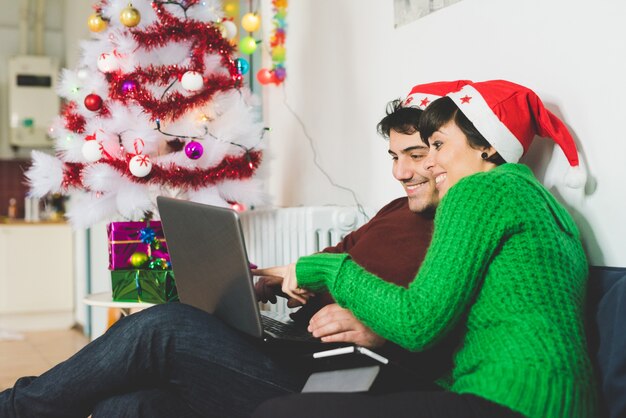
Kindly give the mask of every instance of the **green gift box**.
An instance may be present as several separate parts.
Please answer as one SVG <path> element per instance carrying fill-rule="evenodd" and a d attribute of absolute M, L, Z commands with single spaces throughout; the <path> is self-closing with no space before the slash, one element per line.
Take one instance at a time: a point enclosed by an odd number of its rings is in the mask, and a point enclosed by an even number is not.
<path fill-rule="evenodd" d="M 114 301 L 135 302 L 162 303 L 178 301 L 178 296 L 175 284 L 173 272 L 170 270 L 154 270 L 137 269 L 133 270 L 111 270 L 112 294 Z"/>

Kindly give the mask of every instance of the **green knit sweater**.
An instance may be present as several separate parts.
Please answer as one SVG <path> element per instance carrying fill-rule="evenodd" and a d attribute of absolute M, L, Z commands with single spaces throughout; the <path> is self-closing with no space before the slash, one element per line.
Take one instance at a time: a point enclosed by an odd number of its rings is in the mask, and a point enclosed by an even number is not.
<path fill-rule="evenodd" d="M 590 418 L 596 416 L 596 391 L 586 345 L 582 320 L 588 267 L 577 229 L 570 215 L 536 179 L 526 166 L 515 164 L 505 164 L 489 171 L 464 178 L 451 188 L 442 200 L 435 217 L 435 228 L 431 245 L 414 282 L 406 289 L 384 281 L 362 269 L 345 254 L 318 254 L 300 258 L 296 268 L 299 285 L 316 291 L 327 288 L 339 304 L 350 309 L 355 315 L 380 335 L 411 350 L 419 351 L 435 343 L 455 325 L 464 326 L 465 332 L 461 345 L 455 355 L 448 388 L 456 393 L 471 393 L 508 407 L 530 418 Z"/>

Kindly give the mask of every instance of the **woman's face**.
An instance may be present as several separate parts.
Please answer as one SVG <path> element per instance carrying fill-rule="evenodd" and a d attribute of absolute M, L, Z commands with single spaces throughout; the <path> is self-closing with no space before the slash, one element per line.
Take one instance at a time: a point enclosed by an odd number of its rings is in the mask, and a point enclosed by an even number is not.
<path fill-rule="evenodd" d="M 432 172 L 440 198 L 444 196 L 448 190 L 462 178 L 478 172 L 487 171 L 495 167 L 495 164 L 484 160 L 480 155 L 485 152 L 490 155 L 494 152 L 491 148 L 477 149 L 470 147 L 466 136 L 453 120 L 452 120 L 433 133 L 429 140 L 430 147 L 428 155 L 424 163 L 427 169 Z"/>

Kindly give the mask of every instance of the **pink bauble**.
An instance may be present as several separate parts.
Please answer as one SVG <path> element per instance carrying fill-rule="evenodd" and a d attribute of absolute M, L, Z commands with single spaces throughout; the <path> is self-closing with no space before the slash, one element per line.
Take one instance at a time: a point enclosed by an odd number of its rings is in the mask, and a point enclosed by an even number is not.
<path fill-rule="evenodd" d="M 185 153 L 188 158 L 195 160 L 199 158 L 203 155 L 203 147 L 201 143 L 194 141 L 190 141 L 185 147 Z"/>

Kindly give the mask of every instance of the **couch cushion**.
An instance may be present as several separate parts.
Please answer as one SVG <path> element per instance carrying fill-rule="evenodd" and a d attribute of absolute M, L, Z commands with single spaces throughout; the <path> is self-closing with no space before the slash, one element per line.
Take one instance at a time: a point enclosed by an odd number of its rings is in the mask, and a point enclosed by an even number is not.
<path fill-rule="evenodd" d="M 607 416 L 614 418 L 626 416 L 626 268 L 592 267 L 590 271 L 588 303 L 589 307 L 588 318 L 590 327 L 589 332 L 590 348 L 597 370 Z"/>

